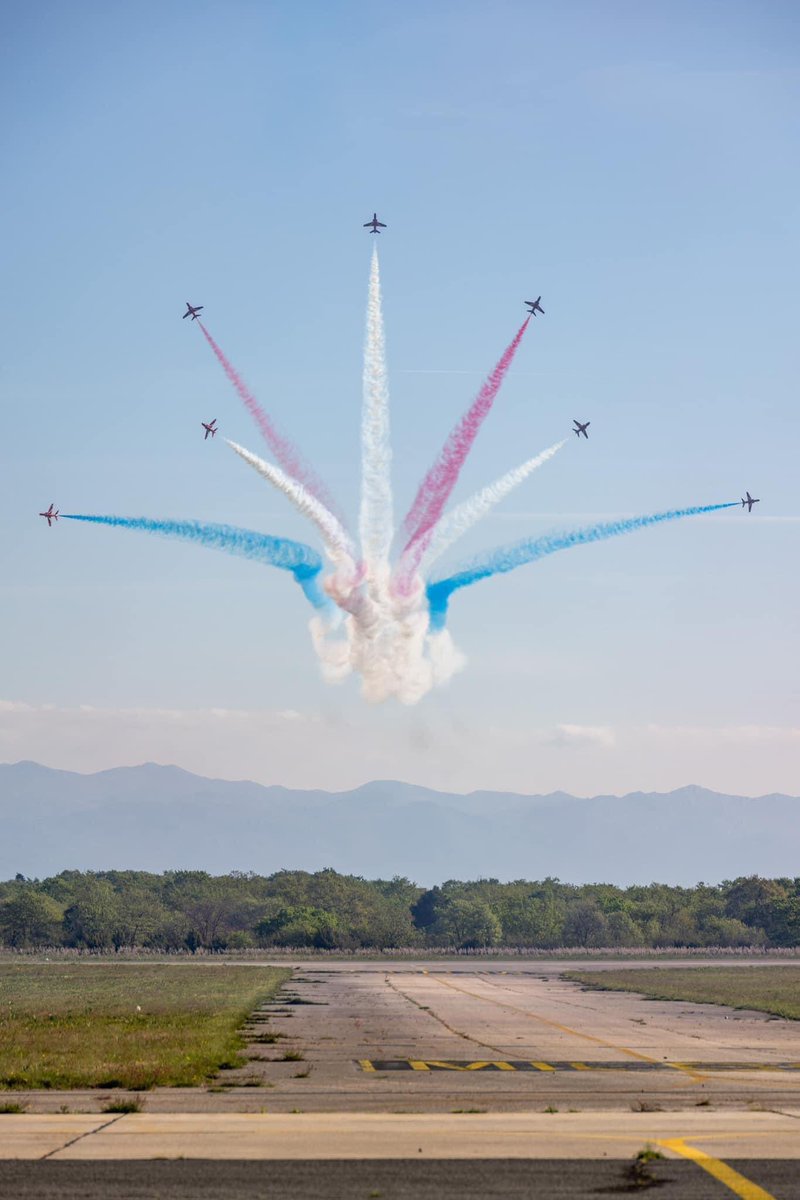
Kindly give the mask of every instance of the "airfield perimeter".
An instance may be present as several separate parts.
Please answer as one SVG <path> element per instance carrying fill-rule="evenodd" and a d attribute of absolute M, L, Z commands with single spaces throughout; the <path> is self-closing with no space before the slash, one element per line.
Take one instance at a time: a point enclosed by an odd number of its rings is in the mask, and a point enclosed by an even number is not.
<path fill-rule="evenodd" d="M 279 997 L 255 1013 L 245 1030 L 255 1038 L 266 1029 L 283 1035 L 274 1044 L 252 1041 L 244 1069 L 221 1072 L 214 1089 L 156 1089 L 141 1096 L 143 1112 L 112 1116 L 101 1111 L 119 1094 L 103 1090 L 25 1092 L 26 1114 L 0 1117 L 0 1158 L 86 1161 L 166 1158 L 304 1161 L 341 1160 L 474 1159 L 487 1166 L 497 1159 L 596 1161 L 630 1158 L 648 1141 L 682 1166 L 680 1195 L 741 1196 L 751 1200 L 800 1196 L 800 1140 L 800 1023 L 748 1011 L 675 1001 L 652 1001 L 628 993 L 590 991 L 561 977 L 566 969 L 603 969 L 600 962 L 500 961 L 412 962 L 320 960 L 294 964 L 294 976 Z M 707 1167 L 722 1160 L 763 1164 L 750 1170 L 751 1190 L 738 1190 Z M 362 1195 L 346 1188 L 326 1195 Z M 382 1196 L 404 1195 L 380 1185 Z M 25 1178 L 14 1184 L 25 1195 Z M 517 1194 L 510 1179 L 505 1194 Z"/>

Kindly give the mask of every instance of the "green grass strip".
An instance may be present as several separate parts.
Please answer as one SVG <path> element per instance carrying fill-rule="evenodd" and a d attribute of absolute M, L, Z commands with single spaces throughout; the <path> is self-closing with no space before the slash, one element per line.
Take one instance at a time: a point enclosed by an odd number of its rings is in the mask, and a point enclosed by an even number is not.
<path fill-rule="evenodd" d="M 238 1031 L 247 1015 L 260 1003 L 273 997 L 291 975 L 291 970 L 204 964 L 51 964 L 0 965 L 0 1088 L 26 1089 L 100 1087 L 151 1088 L 156 1086 L 195 1087 L 213 1078 L 220 1069 L 244 1065 L 240 1056 L 244 1043 Z"/>
<path fill-rule="evenodd" d="M 658 967 L 630 970 L 614 970 L 598 972 L 568 972 L 564 977 L 595 989 L 634 992 L 656 1000 L 675 1000 L 723 1005 L 738 1009 L 750 1009 L 800 1021 L 800 966 L 768 966 L 757 965 L 732 968 L 718 967 L 687 968 Z"/>

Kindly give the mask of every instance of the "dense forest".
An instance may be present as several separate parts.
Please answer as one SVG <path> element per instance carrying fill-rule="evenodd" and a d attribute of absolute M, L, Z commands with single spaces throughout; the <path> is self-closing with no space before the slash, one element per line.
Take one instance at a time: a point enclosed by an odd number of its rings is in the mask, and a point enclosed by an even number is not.
<path fill-rule="evenodd" d="M 142 949 L 191 952 L 286 947 L 350 950 L 417 948 L 476 949 L 494 947 L 517 949 L 671 947 L 791 947 L 800 945 L 800 879 L 763 879 L 755 876 L 690 888 L 654 884 L 621 888 L 606 884 L 571 885 L 549 878 L 541 882 L 453 881 L 425 890 L 406 879 L 370 880 L 325 870 L 314 873 L 284 870 L 267 877 L 239 872 L 217 877 L 201 871 L 173 871 L 159 875 L 136 871 L 66 872 L 43 880 L 16 879 L 0 884 L 0 943 L 11 948 L 63 947 L 99 951 Z"/>

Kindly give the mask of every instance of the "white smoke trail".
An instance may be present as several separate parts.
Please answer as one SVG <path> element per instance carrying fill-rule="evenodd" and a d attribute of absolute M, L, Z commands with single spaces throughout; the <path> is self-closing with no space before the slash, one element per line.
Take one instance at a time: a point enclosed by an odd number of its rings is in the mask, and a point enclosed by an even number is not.
<path fill-rule="evenodd" d="M 442 518 L 434 529 L 431 539 L 421 558 L 420 567 L 426 569 L 475 524 L 488 514 L 491 510 L 532 473 L 556 454 L 567 443 L 564 439 L 510 471 L 463 502 Z"/>
<path fill-rule="evenodd" d="M 363 377 L 362 427 L 362 471 L 359 531 L 362 553 L 368 565 L 368 572 L 379 577 L 384 574 L 393 536 L 393 504 L 391 482 L 391 454 L 388 386 L 377 247 L 373 247 L 369 284 Z"/>
<path fill-rule="evenodd" d="M 286 496 L 298 511 L 312 522 L 320 532 L 329 555 L 338 570 L 347 575 L 355 575 L 355 550 L 351 540 L 336 516 L 332 513 L 298 481 L 290 477 L 279 467 L 264 460 L 232 441 L 226 439 L 227 444 L 262 476 Z"/>

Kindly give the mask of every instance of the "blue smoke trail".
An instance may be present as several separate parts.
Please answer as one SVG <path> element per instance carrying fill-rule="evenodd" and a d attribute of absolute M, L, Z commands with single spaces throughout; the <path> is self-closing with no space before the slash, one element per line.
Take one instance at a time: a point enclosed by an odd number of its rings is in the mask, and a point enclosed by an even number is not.
<path fill-rule="evenodd" d="M 238 527 L 188 520 L 182 521 L 97 515 L 61 514 L 61 518 L 130 529 L 188 541 L 268 564 L 290 572 L 312 605 L 318 609 L 327 609 L 331 603 L 320 587 L 318 577 L 323 565 L 320 555 L 310 546 L 293 540 L 274 537 Z"/>
<path fill-rule="evenodd" d="M 447 578 L 430 583 L 427 587 L 427 595 L 430 611 L 430 629 L 438 632 L 445 627 L 450 596 L 454 591 L 494 575 L 507 572 L 561 550 L 627 533 L 644 527 L 695 515 L 713 512 L 728 507 L 736 507 L 736 501 L 722 504 L 699 506 L 601 523 L 570 531 L 548 534 L 499 548 L 475 559 L 472 563 Z"/>

